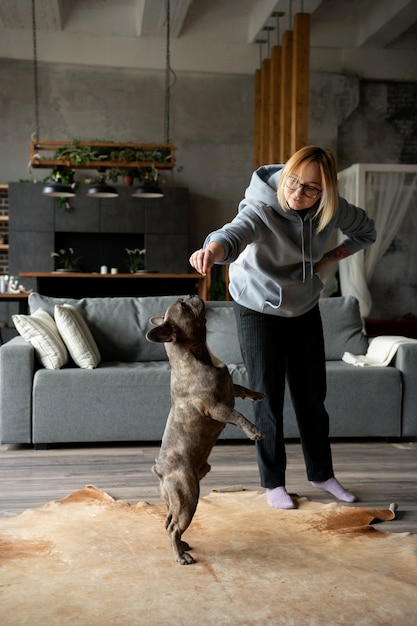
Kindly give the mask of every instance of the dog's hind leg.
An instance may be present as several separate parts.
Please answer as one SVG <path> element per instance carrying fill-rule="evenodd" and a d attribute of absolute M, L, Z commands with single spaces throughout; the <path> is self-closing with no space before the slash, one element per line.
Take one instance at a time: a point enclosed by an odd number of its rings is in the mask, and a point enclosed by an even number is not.
<path fill-rule="evenodd" d="M 174 551 L 176 561 L 181 565 L 194 563 L 195 561 L 193 557 L 186 551 L 190 549 L 188 544 L 181 540 L 182 532 L 183 532 L 180 528 L 178 523 L 172 518 L 170 522 L 167 527 L 167 531 Z"/>
<path fill-rule="evenodd" d="M 198 480 L 192 479 L 183 475 L 176 480 L 172 480 L 172 477 L 166 477 L 162 484 L 162 492 L 168 508 L 165 523 L 165 527 L 171 542 L 177 562 L 181 564 L 190 564 L 194 562 L 193 558 L 187 551 L 190 547 L 187 542 L 182 541 L 182 536 L 191 523 L 197 507 L 199 495 L 199 485 Z"/>

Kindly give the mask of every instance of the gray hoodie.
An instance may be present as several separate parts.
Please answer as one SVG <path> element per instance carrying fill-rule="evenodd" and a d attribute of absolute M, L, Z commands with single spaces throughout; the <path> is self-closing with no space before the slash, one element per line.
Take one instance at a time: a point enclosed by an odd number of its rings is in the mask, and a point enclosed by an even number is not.
<path fill-rule="evenodd" d="M 371 245 L 377 239 L 373 222 L 362 209 L 350 204 L 340 196 L 335 216 L 325 229 L 317 234 L 314 216 L 317 204 L 303 213 L 291 209 L 283 210 L 277 200 L 277 186 L 283 165 L 268 165 L 261 167 L 253 173 L 250 183 L 238 208 L 238 213 L 232 221 L 207 236 L 204 246 L 212 241 L 220 243 L 226 251 L 222 264 L 231 264 L 229 273 L 230 281 L 229 291 L 233 299 L 244 307 L 260 312 L 285 317 L 299 316 L 313 308 L 319 299 L 323 284 L 312 268 L 329 248 L 328 239 L 334 229 L 340 229 L 346 237 L 344 243 L 351 254 Z"/>

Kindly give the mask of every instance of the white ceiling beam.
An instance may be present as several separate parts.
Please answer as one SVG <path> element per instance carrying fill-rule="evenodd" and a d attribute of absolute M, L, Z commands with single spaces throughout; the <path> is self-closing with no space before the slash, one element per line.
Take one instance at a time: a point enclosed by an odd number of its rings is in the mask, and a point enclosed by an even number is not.
<path fill-rule="evenodd" d="M 31 15 L 26 6 L 21 3 L 19 4 L 10 0 L 0 0 L 0 24 L 5 28 L 17 30 L 24 27 L 22 22 L 26 22 L 26 28 L 29 28 L 31 21 L 30 22 Z"/>
<path fill-rule="evenodd" d="M 141 19 L 140 30 L 138 30 L 138 35 L 146 37 L 166 37 L 166 0 L 138 0 L 138 6 Z M 170 0 L 170 36 L 173 38 L 178 38 L 180 34 L 189 8 L 193 0 Z"/>
<path fill-rule="evenodd" d="M 364 15 L 358 27 L 357 39 L 356 43 L 358 47 L 385 47 L 395 40 L 411 26 L 417 19 L 417 4 L 416 0 L 381 0 L 375 3 L 369 12 Z"/>
<path fill-rule="evenodd" d="M 255 43 L 256 39 L 260 38 L 259 34 L 263 27 L 265 26 L 273 12 L 278 11 L 278 6 L 280 2 L 276 0 L 260 0 L 254 4 L 248 19 L 248 43 Z"/>
<path fill-rule="evenodd" d="M 13 30 L 32 29 L 32 5 L 31 0 L 0 0 L 0 23 L 4 28 L 8 28 Z M 61 0 L 38 0 L 35 5 L 37 29 L 42 30 L 58 31 L 62 30 L 65 7 Z"/>
<path fill-rule="evenodd" d="M 254 5 L 248 19 L 248 43 L 254 43 L 258 40 L 262 40 L 267 38 L 267 33 L 262 31 L 266 27 L 277 27 L 277 18 L 272 16 L 273 13 L 279 13 L 283 15 L 279 18 L 279 30 L 281 35 L 286 30 L 292 30 L 294 15 L 302 10 L 303 12 L 313 14 L 324 0 L 302 0 L 289 4 L 289 0 L 258 0 Z"/>

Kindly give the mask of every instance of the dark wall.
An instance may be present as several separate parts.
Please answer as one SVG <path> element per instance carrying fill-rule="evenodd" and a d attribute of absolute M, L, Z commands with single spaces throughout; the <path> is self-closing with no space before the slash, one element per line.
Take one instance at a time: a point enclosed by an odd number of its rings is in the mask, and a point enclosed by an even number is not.
<path fill-rule="evenodd" d="M 9 237 L 10 247 L 9 260 L 10 274 L 17 275 L 21 272 L 48 272 L 54 270 L 54 259 L 51 255 L 59 245 L 73 246 L 75 254 L 82 254 L 82 250 L 77 250 L 77 243 L 90 246 L 89 250 L 80 261 L 81 268 L 88 272 L 99 271 L 101 265 L 120 267 L 119 272 L 128 271 L 122 266 L 125 247 L 144 247 L 146 251 L 146 267 L 152 270 L 163 273 L 182 273 L 190 270 L 188 263 L 188 238 L 189 196 L 187 188 L 164 188 L 164 197 L 160 199 L 145 199 L 131 198 L 131 188 L 120 186 L 118 198 L 98 199 L 86 197 L 87 185 L 77 186 L 77 195 L 70 199 L 70 210 L 60 209 L 56 200 L 42 195 L 42 183 L 11 183 L 9 189 Z M 25 279 L 25 286 L 30 287 L 29 280 Z M 94 266 L 94 254 L 98 255 Z M 118 253 L 123 256 L 115 257 Z"/>
<path fill-rule="evenodd" d="M 358 81 L 358 98 L 356 106 L 348 116 L 339 123 L 337 149 L 339 169 L 344 169 L 354 163 L 392 163 L 417 164 L 417 83 L 401 83 L 366 81 Z"/>

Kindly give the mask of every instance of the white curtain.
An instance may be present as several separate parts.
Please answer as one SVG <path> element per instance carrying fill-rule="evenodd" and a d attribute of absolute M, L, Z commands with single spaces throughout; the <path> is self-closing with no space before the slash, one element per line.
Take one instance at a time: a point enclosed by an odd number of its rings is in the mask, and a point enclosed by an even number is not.
<path fill-rule="evenodd" d="M 362 318 L 369 316 L 372 305 L 372 300 L 368 285 L 377 264 L 389 246 L 400 227 L 404 217 L 416 196 L 415 191 L 417 187 L 417 173 L 400 171 L 391 172 L 387 171 L 367 171 L 365 175 L 365 202 L 363 207 L 369 216 L 374 220 L 377 233 L 377 240 L 371 247 L 355 254 L 339 263 L 339 270 L 341 293 L 345 295 L 353 295 L 359 300 Z M 348 176 L 339 181 L 339 194 L 353 204 L 359 204 L 356 196 L 357 184 L 356 176 Z M 339 240 L 343 241 L 343 236 L 340 232 Z"/>

